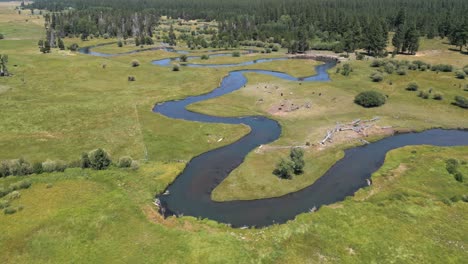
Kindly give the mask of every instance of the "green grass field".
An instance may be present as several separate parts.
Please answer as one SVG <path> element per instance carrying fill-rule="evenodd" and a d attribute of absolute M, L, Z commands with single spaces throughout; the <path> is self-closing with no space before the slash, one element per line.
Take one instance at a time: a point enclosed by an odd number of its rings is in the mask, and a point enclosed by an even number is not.
<path fill-rule="evenodd" d="M 0 53 L 9 54 L 9 68 L 13 76 L 0 79 L 0 160 L 23 157 L 32 162 L 48 159 L 71 161 L 78 159 L 82 152 L 101 147 L 109 151 L 114 159 L 128 154 L 142 163 L 137 171 L 114 168 L 104 171 L 69 169 L 62 173 L 0 178 L 0 188 L 22 180 L 32 181 L 31 188 L 19 191 L 22 197 L 11 201 L 12 207 L 24 209 L 12 215 L 0 214 L 0 263 L 106 263 L 113 262 L 136 263 L 440 263 L 461 263 L 467 258 L 468 206 L 463 201 L 451 202 L 451 198 L 468 194 L 466 181 L 460 184 L 445 169 L 445 160 L 451 158 L 468 162 L 467 147 L 442 148 L 426 146 L 410 147 L 390 151 L 382 168 L 373 175 L 373 184 L 341 202 L 321 208 L 318 212 L 299 215 L 294 221 L 261 229 L 234 229 L 219 223 L 187 217 L 162 219 L 152 202 L 177 176 L 192 157 L 232 142 L 249 132 L 243 125 L 208 124 L 170 119 L 150 112 L 155 103 L 210 92 L 228 72 L 235 69 L 262 69 L 286 72 L 297 77 L 312 75 L 317 62 L 302 60 L 279 61 L 232 68 L 181 68 L 180 72 L 149 64 L 154 59 L 179 56 L 165 51 L 149 51 L 110 58 L 98 58 L 55 49 L 51 54 L 41 54 L 36 43 L 43 35 L 43 18 L 14 12 L 15 3 L 0 3 L 0 32 L 6 36 L 0 43 Z M 409 71 L 406 76 L 385 75 L 382 83 L 372 83 L 368 76 L 376 69 L 369 67 L 369 61 L 350 61 L 354 71 L 347 77 L 330 70 L 332 82 L 320 83 L 289 82 L 249 72 L 247 86 L 231 94 L 189 106 L 193 111 L 226 116 L 263 115 L 279 120 L 283 130 L 280 139 L 249 154 L 244 163 L 214 190 L 212 198 L 216 200 L 251 199 L 277 196 L 301 189 L 311 184 L 342 156 L 345 148 L 362 144 L 357 137 L 347 134 L 324 146 L 317 144 L 336 123 L 379 116 L 378 127 L 392 126 L 394 130 L 420 130 L 436 127 L 453 128 L 468 127 L 468 111 L 450 104 L 455 95 L 468 96 L 462 88 L 468 81 L 456 79 L 452 73 Z M 397 56 L 402 59 L 454 64 L 458 67 L 468 64 L 468 56 L 450 50 L 444 39 L 422 40 L 420 57 Z M 271 173 L 277 160 L 288 155 L 288 146 L 301 145 L 312 143 L 305 151 L 305 173 L 290 180 L 280 180 Z M 364 90 L 378 90 L 389 96 L 387 103 L 379 108 L 365 109 L 352 103 L 354 96 Z M 286 55 L 277 53 L 214 58 L 189 63 L 230 63 Z M 409 82 L 417 82 L 423 91 L 431 88 L 444 94 L 444 100 L 422 99 L 404 89 Z M 66 45 L 77 43 L 80 47 L 115 41 L 95 38 L 88 41 L 66 38 Z M 101 52 L 119 52 L 133 50 L 131 45 L 120 48 L 115 44 L 96 48 Z M 278 109 L 292 103 L 301 106 L 309 102 L 312 107 L 290 112 Z M 370 141 L 385 137 L 387 133 L 377 130 L 364 139 Z M 464 164 L 459 169 L 467 177 L 468 165 Z M 140 67 L 130 67 L 133 59 L 140 61 Z M 136 82 L 127 82 L 127 76 L 135 76 Z"/>

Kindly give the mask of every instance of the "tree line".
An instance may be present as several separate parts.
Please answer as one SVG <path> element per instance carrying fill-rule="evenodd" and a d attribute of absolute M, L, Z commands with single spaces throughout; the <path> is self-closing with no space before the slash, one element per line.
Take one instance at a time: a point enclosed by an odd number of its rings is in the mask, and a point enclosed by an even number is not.
<path fill-rule="evenodd" d="M 389 32 L 395 32 L 395 37 L 391 40 L 396 52 L 415 53 L 419 47 L 417 41 L 420 36 L 448 38 L 452 44 L 462 49 L 468 45 L 468 1 L 464 0 L 250 0 L 231 1 L 227 0 L 136 0 L 132 1 L 116 0 L 38 0 L 24 8 L 34 8 L 47 9 L 55 13 L 55 29 L 62 34 L 95 34 L 126 37 L 138 37 L 152 34 L 151 28 L 157 24 L 157 18 L 163 14 L 174 18 L 215 20 L 219 22 L 218 32 L 209 40 L 219 46 L 235 47 L 242 41 L 257 41 L 280 44 L 291 52 L 302 52 L 308 49 L 321 47 L 339 52 L 343 51 L 350 52 L 361 48 L 374 55 L 380 55 L 385 52 Z"/>

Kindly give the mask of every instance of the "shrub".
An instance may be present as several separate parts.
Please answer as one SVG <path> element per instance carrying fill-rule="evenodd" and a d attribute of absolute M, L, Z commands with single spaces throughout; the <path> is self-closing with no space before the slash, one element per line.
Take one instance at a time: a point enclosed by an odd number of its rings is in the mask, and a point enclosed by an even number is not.
<path fill-rule="evenodd" d="M 461 79 L 465 79 L 466 75 L 464 71 L 460 70 L 457 70 L 456 72 L 455 70 L 455 74 L 456 78 Z"/>
<path fill-rule="evenodd" d="M 104 33 L 103 36 L 104 39 L 108 39 L 109 38 L 109 34 L 108 33 Z"/>
<path fill-rule="evenodd" d="M 451 174 L 453 174 L 457 172 L 458 168 L 459 165 L 458 160 L 452 158 L 447 160 L 446 161 L 446 170 Z"/>
<path fill-rule="evenodd" d="M 464 177 L 462 173 L 457 171 L 454 175 L 455 180 L 459 182 L 463 182 L 464 181 Z"/>
<path fill-rule="evenodd" d="M 127 168 L 131 166 L 132 162 L 132 158 L 128 156 L 123 156 L 125 157 L 120 157 L 118 162 L 118 166 L 121 168 Z"/>
<path fill-rule="evenodd" d="M 32 185 L 30 181 L 24 180 L 25 181 L 20 181 L 18 184 L 19 188 L 22 189 L 27 189 Z"/>
<path fill-rule="evenodd" d="M 10 215 L 16 213 L 17 211 L 16 209 L 11 207 L 8 207 L 4 209 L 4 214 L 6 215 Z"/>
<path fill-rule="evenodd" d="M 179 71 L 180 69 L 180 68 L 179 64 L 174 64 L 172 70 L 173 71 Z"/>
<path fill-rule="evenodd" d="M 356 56 L 356 60 L 363 60 L 364 59 L 364 55 L 360 53 L 357 53 Z"/>
<path fill-rule="evenodd" d="M 88 153 L 84 152 L 83 152 L 80 159 L 80 167 L 84 169 L 85 168 L 90 168 L 91 165 Z"/>
<path fill-rule="evenodd" d="M 425 65 L 421 65 L 420 69 L 421 71 L 425 71 L 429 68 Z"/>
<path fill-rule="evenodd" d="M 399 75 L 406 75 L 407 73 L 407 67 L 403 66 L 401 66 L 397 69 L 396 73 Z"/>
<path fill-rule="evenodd" d="M 453 67 L 452 65 L 442 64 L 436 64 L 438 65 L 433 65 L 431 68 L 432 71 L 451 72 L 453 71 Z"/>
<path fill-rule="evenodd" d="M 465 67 L 464 65 L 463 71 L 467 76 L 468 74 L 468 65 L 466 65 Z"/>
<path fill-rule="evenodd" d="M 375 72 L 373 73 L 372 73 L 370 77 L 373 82 L 381 82 L 383 79 L 383 77 L 381 73 Z"/>
<path fill-rule="evenodd" d="M 74 43 L 72 44 L 68 47 L 69 50 L 74 51 L 78 50 L 79 46 L 78 44 Z"/>
<path fill-rule="evenodd" d="M 95 169 L 96 170 L 102 170 L 108 168 L 111 163 L 111 159 L 108 153 L 104 150 L 100 148 L 95 150 L 94 150 L 89 153 L 90 164 L 91 168 Z"/>
<path fill-rule="evenodd" d="M 281 159 L 281 160 L 277 165 L 274 171 L 273 170 L 273 174 L 283 179 L 291 179 L 294 171 L 293 166 L 294 168 L 294 163 L 291 161 L 283 159 Z"/>
<path fill-rule="evenodd" d="M 130 168 L 133 170 L 138 170 L 140 165 L 139 166 L 139 162 L 135 160 L 132 160 Z"/>
<path fill-rule="evenodd" d="M 21 193 L 20 192 L 15 190 L 16 191 L 13 191 L 6 196 L 6 200 L 7 199 L 10 201 L 18 199 L 21 197 Z"/>
<path fill-rule="evenodd" d="M 387 74 L 392 74 L 395 70 L 395 65 L 394 67 L 393 63 L 389 63 L 391 62 L 387 63 L 386 63 L 384 67 L 385 72 L 389 73 Z"/>
<path fill-rule="evenodd" d="M 43 170 L 44 172 L 48 172 L 48 173 L 56 171 L 57 165 L 55 161 L 51 160 L 46 160 L 46 161 L 42 163 Z"/>
<path fill-rule="evenodd" d="M 453 104 L 462 108 L 468 108 L 468 99 L 462 96 L 455 96 L 455 102 L 454 100 Z"/>
<path fill-rule="evenodd" d="M 379 67 L 383 66 L 385 62 L 384 61 L 379 59 L 376 59 L 372 61 L 370 66 L 373 67 Z"/>
<path fill-rule="evenodd" d="M 297 174 L 302 174 L 304 171 L 305 162 L 303 157 L 304 155 L 304 151 L 300 148 L 292 148 L 290 154 L 291 161 L 293 162 L 293 170 L 294 174 L 299 175 Z"/>
<path fill-rule="evenodd" d="M 410 82 L 406 88 L 406 90 L 411 91 L 417 91 L 418 89 L 419 88 L 417 83 L 413 82 L 411 84 Z"/>
<path fill-rule="evenodd" d="M 138 67 L 140 64 L 138 60 L 134 60 L 131 62 L 131 66 L 134 67 Z"/>
<path fill-rule="evenodd" d="M 136 80 L 135 76 L 128 76 L 127 80 L 131 82 L 136 81 Z"/>
<path fill-rule="evenodd" d="M 209 56 L 205 54 L 201 56 L 201 59 L 204 60 L 208 60 L 209 58 Z"/>
<path fill-rule="evenodd" d="M 33 173 L 38 174 L 40 174 L 44 172 L 42 165 L 42 163 L 41 162 L 37 162 L 33 164 Z"/>
<path fill-rule="evenodd" d="M 234 51 L 232 54 L 233 57 L 240 57 L 240 55 L 241 55 L 239 51 Z"/>
<path fill-rule="evenodd" d="M 56 171 L 59 172 L 63 172 L 65 171 L 67 167 L 67 163 L 65 161 L 59 160 L 57 161 L 56 162 Z"/>
<path fill-rule="evenodd" d="M 273 52 L 278 52 L 279 50 L 279 46 L 277 45 L 275 45 L 271 48 Z"/>
<path fill-rule="evenodd" d="M 4 39 L 4 35 L 0 33 L 0 40 Z"/>
<path fill-rule="evenodd" d="M 433 95 L 433 99 L 436 100 L 442 100 L 443 99 L 443 95 L 440 93 L 436 93 Z"/>
<path fill-rule="evenodd" d="M 356 96 L 354 102 L 357 104 L 367 108 L 373 107 L 377 107 L 382 105 L 386 103 L 386 98 L 382 93 L 375 91 L 364 91 L 366 92 L 362 92 Z"/>
<path fill-rule="evenodd" d="M 344 66 L 343 67 L 341 71 L 341 74 L 345 76 L 348 76 L 353 70 L 350 64 L 346 63 L 342 65 Z"/>
<path fill-rule="evenodd" d="M 424 91 L 420 91 L 418 95 L 418 97 L 420 97 L 424 99 L 428 99 L 429 97 L 429 93 Z"/>
<path fill-rule="evenodd" d="M 123 43 L 120 39 L 117 43 L 118 48 L 119 47 L 123 47 Z"/>
<path fill-rule="evenodd" d="M 183 62 L 187 62 L 188 58 L 188 56 L 184 54 L 180 56 L 180 61 Z"/>
<path fill-rule="evenodd" d="M 0 209 L 2 209 L 6 208 L 10 206 L 10 202 L 7 200 L 0 200 Z"/>

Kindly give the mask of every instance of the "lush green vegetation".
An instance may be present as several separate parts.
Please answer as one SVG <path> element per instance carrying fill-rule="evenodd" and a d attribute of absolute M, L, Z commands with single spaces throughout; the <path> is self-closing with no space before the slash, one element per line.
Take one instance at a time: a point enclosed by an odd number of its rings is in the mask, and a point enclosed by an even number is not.
<path fill-rule="evenodd" d="M 1 52 L 9 55 L 8 68 L 11 77 L 0 77 L 0 160 L 15 159 L 15 168 L 32 167 L 34 175 L 0 177 L 0 242 L 2 263 L 101 262 L 136 262 L 215 263 L 302 263 L 306 262 L 347 263 L 385 262 L 422 263 L 459 263 L 468 258 L 466 250 L 466 235 L 468 155 L 466 147 L 440 148 L 427 146 L 407 147 L 390 152 L 382 168 L 373 175 L 373 184 L 342 202 L 321 208 L 318 212 L 301 214 L 293 221 L 259 230 L 238 230 L 212 221 L 187 217 L 163 219 L 152 204 L 155 194 L 163 192 L 183 169 L 186 162 L 196 155 L 232 142 L 248 132 L 247 127 L 218 124 L 208 124 L 169 119 L 150 112 L 155 103 L 205 93 L 218 86 L 220 80 L 230 70 L 247 68 L 283 71 L 297 77 L 311 75 L 318 62 L 306 60 L 287 60 L 230 68 L 184 68 L 180 71 L 150 65 L 151 60 L 177 56 L 163 51 L 150 51 L 110 58 L 99 58 L 77 54 L 70 49 L 52 48 L 48 54 L 41 54 L 37 44 L 46 35 L 43 17 L 24 10 L 19 14 L 11 3 L 0 3 L 0 31 L 6 36 L 0 43 Z M 433 127 L 455 128 L 467 126 L 466 109 L 457 105 L 466 103 L 466 79 L 455 78 L 454 72 L 468 64 L 467 57 L 451 48 L 447 40 L 436 37 L 432 39 L 421 38 L 418 58 L 400 54 L 376 67 L 370 67 L 372 60 L 352 60 L 330 71 L 331 82 L 317 83 L 291 82 L 253 73 L 246 74 L 249 82 L 243 89 L 225 96 L 190 106 L 190 110 L 224 116 L 263 115 L 278 120 L 283 129 L 280 140 L 249 153 L 244 163 L 214 190 L 213 198 L 217 200 L 249 199 L 279 196 L 301 189 L 311 184 L 339 159 L 343 157 L 343 149 L 361 144 L 359 138 L 335 137 L 333 144 L 317 144 L 334 124 L 379 116 L 378 128 L 390 126 L 398 131 L 427 129 Z M 248 61 L 259 58 L 284 56 L 285 48 L 268 54 L 260 35 L 260 43 L 249 43 L 266 53 L 195 60 L 189 63 L 224 63 Z M 197 31 L 195 23 L 209 27 L 208 22 L 189 22 L 180 20 L 182 25 L 173 24 L 178 49 L 195 49 L 206 55 L 202 41 L 188 45 L 194 38 L 181 39 L 185 26 Z M 352 101 L 356 95 L 369 89 L 388 95 L 386 104 L 376 108 L 363 108 Z M 88 37 L 87 41 L 75 36 L 61 38 L 65 47 L 90 45 L 119 41 L 111 36 Z M 288 170 L 292 179 L 284 181 L 272 173 L 277 162 L 287 156 Z M 129 42 L 100 47 L 95 51 L 122 52 L 140 48 Z M 443 100 L 424 100 L 405 90 L 412 82 L 431 99 L 443 94 Z M 388 134 L 370 132 L 366 140 L 374 141 Z M 293 111 L 283 111 L 290 102 L 303 107 Z M 369 77 L 375 71 L 382 76 L 381 82 L 373 82 Z M 162 23 L 159 27 L 162 35 L 170 33 L 170 26 Z M 98 152 L 77 154 L 96 148 L 106 149 L 108 153 Z M 303 153 L 292 152 L 290 146 L 303 146 Z M 62 161 L 74 162 L 76 166 L 63 166 Z M 116 166 L 109 166 L 109 154 Z M 127 76 L 133 76 L 137 81 L 129 82 Z M 444 64 L 431 71 L 432 65 Z"/>
<path fill-rule="evenodd" d="M 364 91 L 366 92 L 362 92 L 356 96 L 354 101 L 355 103 L 364 107 L 377 107 L 383 105 L 386 101 L 386 97 L 382 93 L 375 91 Z"/>

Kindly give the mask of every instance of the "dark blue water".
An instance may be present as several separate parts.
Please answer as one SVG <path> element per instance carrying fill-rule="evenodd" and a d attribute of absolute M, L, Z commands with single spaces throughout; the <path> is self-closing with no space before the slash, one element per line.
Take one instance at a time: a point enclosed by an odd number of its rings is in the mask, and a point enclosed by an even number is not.
<path fill-rule="evenodd" d="M 152 111 L 171 118 L 210 123 L 240 124 L 249 125 L 251 132 L 234 143 L 202 154 L 192 159 L 184 170 L 168 188 L 170 195 L 160 195 L 161 211 L 165 216 L 174 215 L 186 215 L 211 219 L 236 226 L 253 226 L 262 227 L 277 223 L 283 223 L 294 218 L 299 214 L 321 206 L 338 202 L 353 194 L 361 188 L 367 186 L 366 180 L 382 165 L 387 151 L 404 146 L 426 144 L 440 146 L 453 146 L 468 145 L 468 132 L 459 130 L 450 130 L 432 129 L 424 132 L 394 135 L 371 144 L 346 150 L 344 158 L 339 161 L 312 185 L 299 191 L 275 198 L 245 201 L 216 202 L 211 200 L 211 191 L 241 164 L 248 153 L 260 145 L 272 142 L 279 138 L 281 131 L 280 125 L 274 120 L 261 116 L 237 117 L 217 117 L 188 111 L 186 107 L 190 104 L 221 96 L 241 88 L 248 82 L 243 73 L 254 72 L 292 81 L 310 82 L 330 81 L 327 70 L 335 66 L 335 62 L 329 61 L 316 67 L 316 75 L 297 79 L 285 73 L 260 70 L 242 70 L 232 71 L 222 81 L 219 87 L 207 94 L 188 97 L 182 100 L 162 102 L 156 105 Z M 245 62 L 237 64 L 208 65 L 188 64 L 187 67 L 218 67 L 241 66 L 287 58 L 278 58 Z M 156 65 L 165 66 L 170 65 L 170 58 L 152 62 Z M 218 56 L 229 56 L 232 54 L 218 54 Z"/>

